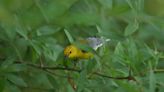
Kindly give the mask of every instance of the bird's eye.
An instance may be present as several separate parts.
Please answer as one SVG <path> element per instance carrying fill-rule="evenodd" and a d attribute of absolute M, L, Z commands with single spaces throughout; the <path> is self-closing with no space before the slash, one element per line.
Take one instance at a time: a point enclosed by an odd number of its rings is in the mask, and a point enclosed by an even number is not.
<path fill-rule="evenodd" d="M 70 51 L 69 53 L 71 54 L 73 52 Z"/>

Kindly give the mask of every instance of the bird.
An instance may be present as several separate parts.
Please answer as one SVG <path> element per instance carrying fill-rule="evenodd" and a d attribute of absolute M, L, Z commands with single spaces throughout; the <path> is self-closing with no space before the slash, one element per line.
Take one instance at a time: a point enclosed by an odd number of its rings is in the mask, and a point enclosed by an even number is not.
<path fill-rule="evenodd" d="M 70 45 L 66 47 L 64 51 L 64 55 L 71 59 L 89 59 L 93 57 L 93 54 L 90 52 L 86 52 L 80 49 L 74 45 Z"/>
<path fill-rule="evenodd" d="M 72 44 L 67 46 L 66 47 L 64 50 L 64 55 L 69 58 L 72 59 L 89 59 L 93 58 L 94 54 L 93 56 L 93 53 L 84 51 L 85 50 L 82 50 L 76 46 Z M 79 41 L 82 43 L 88 44 L 88 46 L 89 46 L 95 50 L 95 51 L 104 44 L 104 43 L 103 39 L 95 37 L 89 37 L 84 40 Z M 110 39 L 105 39 L 105 43 L 106 42 L 110 41 Z"/>

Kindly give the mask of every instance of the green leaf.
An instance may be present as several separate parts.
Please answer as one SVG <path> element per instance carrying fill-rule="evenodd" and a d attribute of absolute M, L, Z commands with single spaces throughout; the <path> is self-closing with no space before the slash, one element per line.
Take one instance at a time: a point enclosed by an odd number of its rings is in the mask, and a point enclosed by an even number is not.
<path fill-rule="evenodd" d="M 116 67 L 122 68 L 121 67 L 123 68 L 123 65 L 125 69 L 125 65 L 126 67 L 128 63 L 129 65 L 130 61 L 128 55 L 128 53 L 126 53 L 126 48 L 127 48 L 129 47 L 125 47 L 123 43 L 119 42 L 118 42 L 115 48 L 113 58 L 112 56 L 113 65 Z"/>
<path fill-rule="evenodd" d="M 5 41 L 6 39 L 12 41 L 13 41 L 14 38 L 15 40 L 16 34 L 16 30 L 12 28 L 14 27 L 12 27 L 6 26 L 2 25 L 3 29 L 5 33 L 5 38 L 6 36 Z"/>
<path fill-rule="evenodd" d="M 102 5 L 104 7 L 108 8 L 112 8 L 113 0 L 98 0 Z"/>
<path fill-rule="evenodd" d="M 95 61 L 96 60 L 88 60 L 90 61 L 86 62 L 87 63 L 86 66 L 87 73 L 88 73 L 92 72 L 96 65 L 97 65 Z"/>
<path fill-rule="evenodd" d="M 64 31 L 70 43 L 73 43 L 74 42 L 73 38 L 69 32 L 67 31 L 69 30 L 64 29 Z"/>
<path fill-rule="evenodd" d="M 78 88 L 78 92 L 80 92 L 85 88 L 87 80 L 86 82 L 87 78 L 86 77 L 87 74 L 87 71 L 85 70 L 83 70 L 80 74 L 78 80 L 77 79 L 78 84 L 76 85 L 80 88 Z"/>
<path fill-rule="evenodd" d="M 127 27 L 126 26 L 124 35 L 127 36 L 131 35 L 132 34 L 136 31 L 137 31 L 138 27 L 139 29 L 139 24 L 137 20 L 134 21 L 129 23 Z"/>
<path fill-rule="evenodd" d="M 121 43 L 119 41 L 115 48 L 114 54 L 119 55 L 123 55 L 124 51 L 124 49 Z"/>
<path fill-rule="evenodd" d="M 22 64 L 12 64 L 14 65 L 10 65 L 6 70 L 8 72 L 16 72 L 25 71 L 27 68 L 27 66 Z"/>
<path fill-rule="evenodd" d="M 12 65 L 15 60 L 15 57 L 11 57 L 13 56 L 9 57 L 1 64 L 1 68 L 6 68 L 11 65 Z"/>
<path fill-rule="evenodd" d="M 5 87 L 5 79 L 4 78 L 0 78 L 0 92 L 4 92 L 3 91 Z"/>
<path fill-rule="evenodd" d="M 44 55 L 51 60 L 56 61 L 59 55 L 63 50 L 63 48 L 61 46 L 57 45 L 53 46 L 55 45 L 49 45 L 47 44 L 44 48 L 43 46 L 44 51 Z"/>
<path fill-rule="evenodd" d="M 40 8 L 44 9 L 42 10 L 45 15 L 46 13 L 46 17 L 50 20 L 53 19 L 57 19 L 61 16 L 64 15 L 65 12 L 68 11 L 71 6 L 79 0 L 66 0 L 62 1 L 55 0 L 51 1 L 47 1 L 46 3 L 48 3 L 48 5 L 45 5 L 45 2 L 41 2 L 43 3 L 43 4 L 39 6 L 44 6 Z"/>
<path fill-rule="evenodd" d="M 9 80 L 13 83 L 19 86 L 26 87 L 27 87 L 27 85 L 22 78 L 13 74 L 9 74 L 6 76 L 8 80 Z"/>
<path fill-rule="evenodd" d="M 53 88 L 57 88 L 56 89 L 60 87 L 58 82 L 53 75 L 47 75 L 47 77 L 49 81 L 53 87 Z"/>
<path fill-rule="evenodd" d="M 53 86 L 48 78 L 46 73 L 42 71 L 36 71 L 38 72 L 33 72 L 30 77 L 30 80 L 27 82 L 32 85 L 29 86 L 36 87 L 44 89 L 53 89 Z M 35 81 L 34 82 L 34 80 L 35 80 Z"/>
<path fill-rule="evenodd" d="M 7 82 L 5 88 L 5 90 L 3 91 L 8 92 L 21 92 L 21 91 L 17 86 L 12 84 L 12 83 Z"/>
<path fill-rule="evenodd" d="M 137 87 L 136 85 L 133 85 L 129 82 L 119 81 L 117 82 L 120 87 L 118 89 L 120 90 L 116 92 L 140 92 Z"/>
<path fill-rule="evenodd" d="M 157 73 L 155 74 L 156 78 L 156 81 L 160 83 L 164 83 L 164 76 L 163 78 L 164 74 L 164 73 Z"/>
<path fill-rule="evenodd" d="M 37 31 L 37 35 L 40 36 L 47 35 L 51 35 L 55 33 L 61 29 L 59 28 L 53 28 L 49 26 L 44 26 L 40 27 Z"/>
<path fill-rule="evenodd" d="M 30 41 L 30 44 L 34 49 L 38 55 L 41 55 L 42 50 L 40 45 L 38 41 L 34 40 Z"/>
<path fill-rule="evenodd" d="M 154 73 L 153 69 L 152 71 L 152 66 L 150 62 L 149 63 L 150 72 L 149 75 L 149 92 L 154 92 L 156 87 L 156 81 Z"/>
<path fill-rule="evenodd" d="M 129 40 L 128 38 L 127 43 L 127 48 L 128 46 L 127 50 L 128 48 L 128 53 L 131 60 L 134 61 L 138 61 L 137 54 L 138 54 L 137 49 L 135 42 L 136 41 L 131 39 Z"/>
<path fill-rule="evenodd" d="M 112 16 L 116 15 L 116 16 L 123 13 L 127 12 L 129 10 L 129 6 L 125 4 L 121 5 L 118 5 L 113 7 L 111 11 L 110 10 L 109 15 L 114 15 Z"/>
<path fill-rule="evenodd" d="M 23 38 L 27 40 L 28 39 L 27 32 L 23 27 L 20 22 L 20 20 L 16 14 L 15 16 L 16 24 L 17 28 L 16 26 L 16 32 L 22 36 L 23 37 L 25 37 Z"/>

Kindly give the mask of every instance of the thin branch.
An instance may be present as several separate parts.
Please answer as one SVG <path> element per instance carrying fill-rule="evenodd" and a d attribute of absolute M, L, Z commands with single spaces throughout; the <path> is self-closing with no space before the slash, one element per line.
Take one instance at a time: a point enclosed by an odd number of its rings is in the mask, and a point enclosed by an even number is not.
<path fill-rule="evenodd" d="M 42 68 L 42 69 L 46 69 L 55 70 L 64 70 L 77 72 L 81 72 L 83 70 L 71 68 L 65 67 L 53 67 L 45 66 L 43 67 Z"/>
<path fill-rule="evenodd" d="M 23 64 L 25 64 L 32 67 L 44 70 L 50 73 L 49 70 L 62 70 L 71 71 L 79 73 L 83 70 L 79 69 L 65 67 L 53 66 L 54 67 L 50 66 L 43 66 L 41 67 L 40 65 L 36 64 L 21 62 L 17 61 L 16 63 Z M 96 75 L 101 77 L 113 79 L 122 80 L 131 80 L 136 81 L 136 78 L 135 80 L 134 76 L 131 75 L 131 68 L 129 71 L 130 74 L 128 76 L 124 77 L 114 77 L 106 75 L 96 72 L 93 73 L 93 75 Z M 164 70 L 160 69 L 162 70 L 154 70 L 155 73 L 160 72 L 164 72 Z"/>
<path fill-rule="evenodd" d="M 124 79 L 128 79 L 130 77 L 126 76 L 128 77 L 113 77 L 105 75 L 95 72 L 92 74 L 96 75 L 107 78 L 116 79 L 122 79 L 120 80 Z"/>
<path fill-rule="evenodd" d="M 154 73 L 164 73 L 164 69 L 156 69 L 155 68 Z"/>
<path fill-rule="evenodd" d="M 29 65 L 29 66 L 37 68 L 42 69 L 50 73 L 50 72 L 46 70 L 63 70 L 77 72 L 79 73 L 83 70 L 71 68 L 65 67 L 61 67 L 55 66 L 57 67 L 44 66 L 40 67 L 42 66 L 36 64 L 28 63 L 16 62 L 19 63 Z M 130 76 L 124 77 L 114 77 L 102 74 L 95 72 L 92 74 L 99 76 L 112 79 L 125 80 L 135 80 L 134 77 Z M 52 73 L 52 72 L 51 71 L 51 73 Z"/>
<path fill-rule="evenodd" d="M 81 70 L 72 68 L 63 67 L 53 66 L 54 67 L 50 66 L 41 66 L 37 64 L 28 63 L 22 62 L 17 61 L 16 63 L 21 64 L 25 64 L 29 66 L 41 69 L 45 69 L 54 70 L 64 70 L 77 72 L 81 72 Z"/>
<path fill-rule="evenodd" d="M 60 75 L 50 70 L 46 69 L 44 69 L 44 71 L 50 74 L 57 76 L 61 78 L 68 78 L 69 76 L 64 75 Z"/>

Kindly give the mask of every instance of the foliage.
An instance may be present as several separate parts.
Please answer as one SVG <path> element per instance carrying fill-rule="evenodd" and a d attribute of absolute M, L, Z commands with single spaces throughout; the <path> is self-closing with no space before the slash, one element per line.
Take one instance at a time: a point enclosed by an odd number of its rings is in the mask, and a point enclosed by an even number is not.
<path fill-rule="evenodd" d="M 164 5 L 163 0 L 0 0 L 0 92 L 76 92 L 150 92 L 164 92 L 164 17 L 163 13 Z M 96 51 L 86 46 L 79 46 L 79 48 L 90 51 L 94 53 L 94 58 L 89 60 L 79 60 L 76 66 L 73 65 L 74 60 L 65 59 L 63 55 L 63 49 L 71 43 L 75 44 L 79 44 L 78 39 L 90 37 L 93 36 L 112 39 L 111 41 L 106 43 Z"/>

